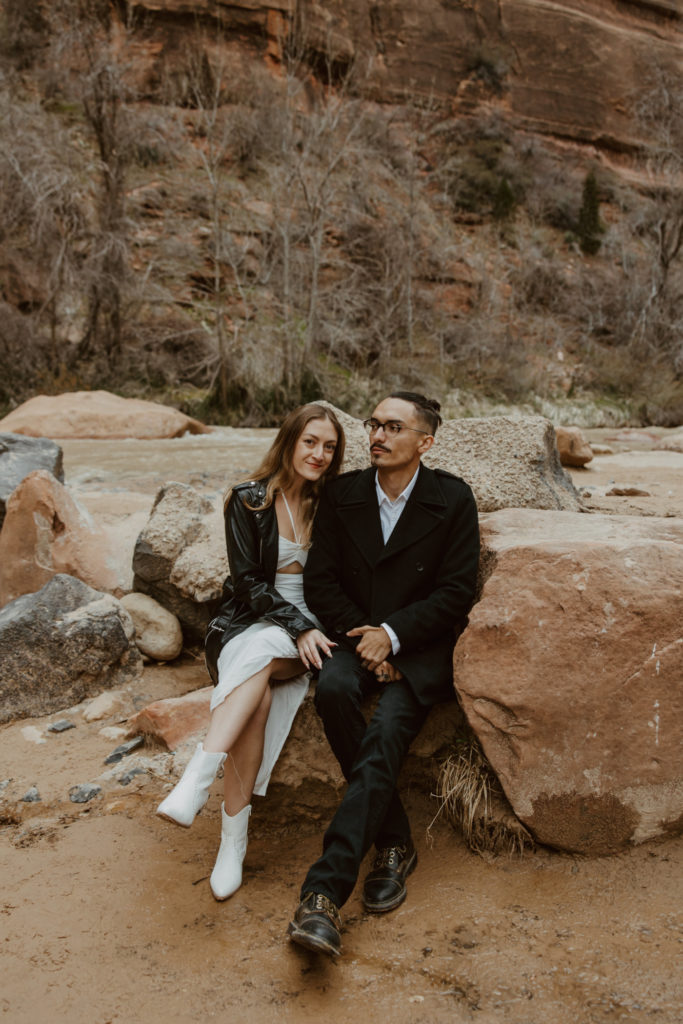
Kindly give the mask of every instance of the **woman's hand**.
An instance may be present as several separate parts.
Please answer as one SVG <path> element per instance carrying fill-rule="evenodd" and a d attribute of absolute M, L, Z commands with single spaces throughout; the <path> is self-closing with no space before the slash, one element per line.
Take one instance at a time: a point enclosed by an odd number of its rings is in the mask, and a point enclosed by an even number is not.
<path fill-rule="evenodd" d="M 297 637 L 296 644 L 300 658 L 307 670 L 313 667 L 322 669 L 322 662 L 321 651 L 328 656 L 332 654 L 332 649 L 338 645 L 330 640 L 319 630 L 315 628 L 301 632 Z"/>

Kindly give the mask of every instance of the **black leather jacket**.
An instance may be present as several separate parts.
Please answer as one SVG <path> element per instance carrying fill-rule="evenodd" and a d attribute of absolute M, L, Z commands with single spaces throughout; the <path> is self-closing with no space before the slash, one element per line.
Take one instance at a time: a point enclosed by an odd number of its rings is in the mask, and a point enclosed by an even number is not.
<path fill-rule="evenodd" d="M 258 620 L 266 619 L 282 627 L 294 640 L 303 631 L 315 628 L 315 624 L 279 594 L 274 585 L 278 554 L 278 527 L 274 504 L 265 509 L 255 511 L 246 505 L 259 506 L 265 498 L 267 481 L 251 481 L 234 487 L 225 514 L 225 533 L 230 573 L 223 585 L 222 603 L 217 616 L 209 623 L 205 637 L 205 654 L 207 667 L 213 682 L 217 684 L 217 662 L 222 648 L 228 641 Z"/>

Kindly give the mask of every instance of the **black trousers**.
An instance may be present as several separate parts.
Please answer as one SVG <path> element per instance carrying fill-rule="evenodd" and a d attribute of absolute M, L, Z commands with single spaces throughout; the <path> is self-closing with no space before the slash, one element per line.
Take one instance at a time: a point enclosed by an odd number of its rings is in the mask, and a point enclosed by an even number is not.
<path fill-rule="evenodd" d="M 363 667 L 357 655 L 349 650 L 337 649 L 324 664 L 317 683 L 315 701 L 327 738 L 348 783 L 346 793 L 324 836 L 322 856 L 311 866 L 302 888 L 302 893 L 313 891 L 325 894 L 338 906 L 342 906 L 350 896 L 356 882 L 362 860 L 373 842 L 378 847 L 400 845 L 410 840 L 410 824 L 396 788 L 400 766 L 411 742 L 420 730 L 429 710 L 419 703 L 405 679 L 380 685 L 374 674 Z M 361 708 L 363 697 L 376 690 L 380 691 L 378 703 L 370 722 L 366 724 Z"/>

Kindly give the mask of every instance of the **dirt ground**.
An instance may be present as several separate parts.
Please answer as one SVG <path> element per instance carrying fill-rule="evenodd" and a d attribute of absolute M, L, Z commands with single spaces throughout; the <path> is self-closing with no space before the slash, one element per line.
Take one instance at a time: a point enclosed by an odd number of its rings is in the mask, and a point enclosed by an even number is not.
<path fill-rule="evenodd" d="M 166 786 L 157 773 L 140 774 L 124 785 L 127 759 L 114 766 L 100 796 L 86 804 L 73 804 L 67 795 L 73 785 L 102 778 L 104 759 L 121 740 L 113 732 L 131 710 L 161 696 L 177 695 L 207 683 L 201 664 L 186 654 L 177 664 L 146 667 L 142 682 L 131 686 L 103 719 L 85 722 L 85 704 L 44 718 L 14 722 L 0 728 L 0 940 L 3 957 L 0 1015 L 13 1024 L 52 1020 L 81 1024 L 181 1024 L 206 1020 L 255 1022 L 348 1022 L 388 1020 L 401 1024 L 480 1022 L 484 1024 L 597 1024 L 683 1021 L 683 837 L 643 845 L 613 857 L 586 859 L 538 848 L 521 856 L 482 859 L 440 818 L 427 833 L 439 805 L 428 793 L 411 793 L 408 801 L 420 860 L 403 907 L 380 918 L 363 913 L 358 889 L 344 909 L 343 956 L 335 963 L 290 945 L 285 933 L 307 865 L 319 854 L 321 822 L 296 820 L 284 825 L 268 797 L 255 805 L 243 887 L 224 904 L 214 901 L 207 883 L 218 843 L 219 784 L 191 830 L 179 829 L 152 813 Z M 681 515 L 683 507 L 683 456 L 615 443 L 615 452 L 572 474 L 577 485 L 590 490 L 590 508 L 635 514 Z M 102 459 L 102 448 L 65 446 L 66 464 L 85 490 L 133 489 L 133 472 Z M 605 496 L 612 482 L 640 484 L 651 496 Z M 47 724 L 67 717 L 76 727 L 61 733 L 48 733 Z M 200 472 L 195 441 L 187 446 L 194 473 Z M 253 433 L 255 450 L 273 435 Z M 176 445 L 173 478 L 183 479 Z M 139 493 L 154 493 L 149 471 Z M 40 801 L 20 799 L 34 785 Z"/>

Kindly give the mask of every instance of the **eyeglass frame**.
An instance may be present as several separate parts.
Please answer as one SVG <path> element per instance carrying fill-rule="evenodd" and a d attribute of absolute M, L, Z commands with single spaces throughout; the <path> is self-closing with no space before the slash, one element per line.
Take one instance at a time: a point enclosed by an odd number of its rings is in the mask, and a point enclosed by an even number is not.
<path fill-rule="evenodd" d="M 381 428 L 392 436 L 398 436 L 403 429 L 407 429 L 416 432 L 424 434 L 427 436 L 433 436 L 430 432 L 416 428 L 412 428 L 401 421 L 391 419 L 384 422 L 378 421 L 373 417 L 364 420 L 362 424 L 369 437 Z M 392 424 L 399 429 L 387 431 L 387 425 Z M 370 427 L 373 422 L 377 426 Z"/>

